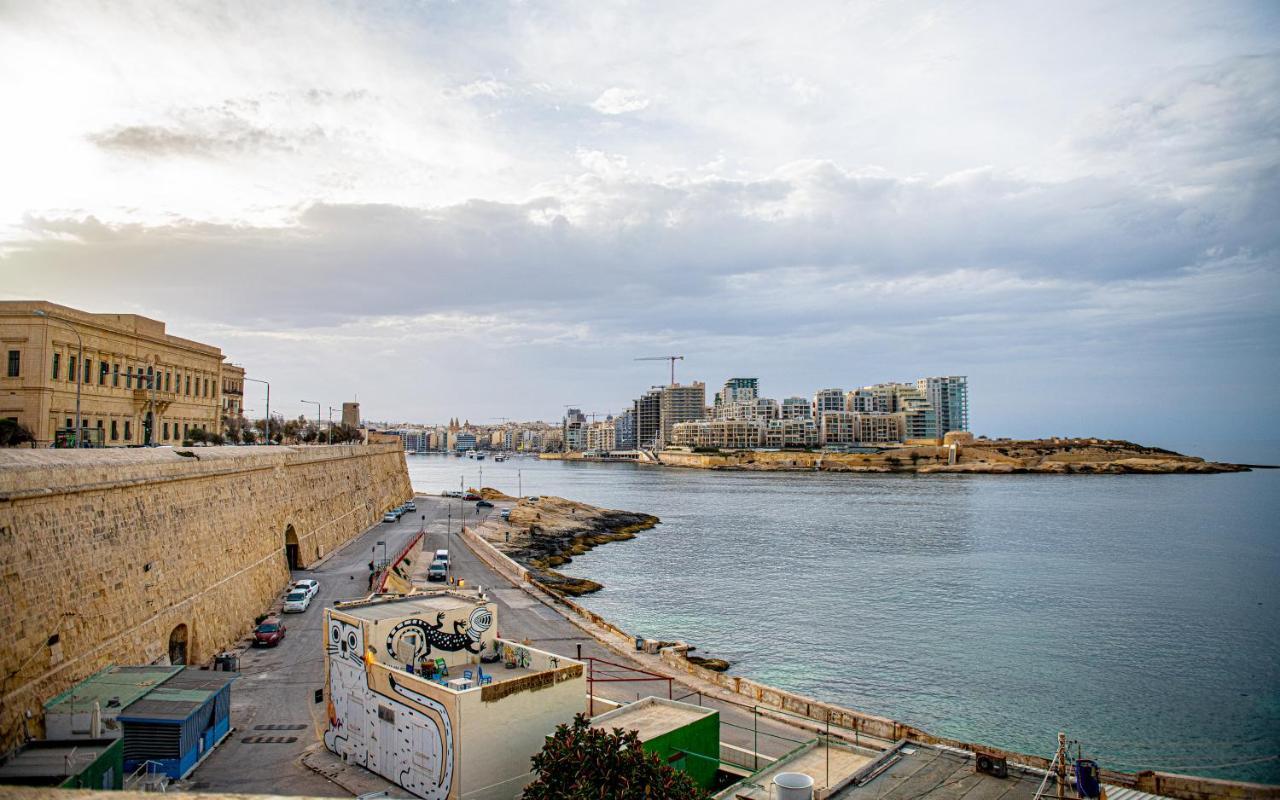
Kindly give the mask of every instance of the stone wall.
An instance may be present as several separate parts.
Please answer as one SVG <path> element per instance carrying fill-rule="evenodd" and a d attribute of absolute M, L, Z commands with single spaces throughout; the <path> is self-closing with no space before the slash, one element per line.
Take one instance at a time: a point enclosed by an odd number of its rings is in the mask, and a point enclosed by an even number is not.
<path fill-rule="evenodd" d="M 167 661 L 172 643 L 184 637 L 187 663 L 202 663 L 246 634 L 290 580 L 286 543 L 293 544 L 299 566 L 310 566 L 378 521 L 386 509 L 412 497 L 402 449 L 397 446 L 163 448 L 118 450 L 0 450 L 0 606 L 10 626 L 0 659 L 0 749 L 7 749 L 21 734 L 25 712 L 32 713 L 31 733 L 40 731 L 41 703 L 106 665 Z"/>

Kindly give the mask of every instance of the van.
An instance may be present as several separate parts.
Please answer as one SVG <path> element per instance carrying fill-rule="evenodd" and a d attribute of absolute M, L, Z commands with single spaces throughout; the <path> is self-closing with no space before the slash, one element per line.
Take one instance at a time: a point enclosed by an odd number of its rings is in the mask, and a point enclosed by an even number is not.
<path fill-rule="evenodd" d="M 439 549 L 434 552 L 433 563 L 438 562 L 442 562 L 448 565 L 449 561 L 449 551 L 446 549 Z"/>

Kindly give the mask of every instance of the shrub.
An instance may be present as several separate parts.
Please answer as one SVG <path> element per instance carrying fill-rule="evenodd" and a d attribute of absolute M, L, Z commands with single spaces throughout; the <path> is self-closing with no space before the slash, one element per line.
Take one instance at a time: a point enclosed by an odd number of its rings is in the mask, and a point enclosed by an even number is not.
<path fill-rule="evenodd" d="M 560 724 L 531 763 L 538 777 L 525 788 L 522 797 L 526 800 L 651 800 L 658 798 L 674 800 L 704 800 L 707 796 L 688 775 L 677 771 L 661 761 L 656 754 L 645 752 L 636 731 L 625 731 L 619 728 L 608 731 L 591 727 L 585 715 L 577 714 L 571 724 Z"/>

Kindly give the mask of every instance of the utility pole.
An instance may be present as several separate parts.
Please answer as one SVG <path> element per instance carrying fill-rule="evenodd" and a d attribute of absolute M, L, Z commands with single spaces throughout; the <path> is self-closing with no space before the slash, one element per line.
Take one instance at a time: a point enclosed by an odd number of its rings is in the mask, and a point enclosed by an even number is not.
<path fill-rule="evenodd" d="M 271 423 L 270 400 L 270 385 L 268 381 L 260 379 L 245 377 L 244 380 L 249 381 L 262 383 L 266 385 L 266 410 L 264 438 L 266 439 L 266 445 L 271 445 L 270 428 Z"/>
<path fill-rule="evenodd" d="M 319 441 L 320 418 L 321 408 L 321 403 L 318 401 L 301 400 L 300 402 L 308 404 L 315 404 L 317 407 L 317 445 Z"/>
<path fill-rule="evenodd" d="M 333 420 L 332 416 L 334 409 L 331 405 L 328 408 L 329 425 L 328 432 L 328 444 L 332 445 L 332 432 Z"/>

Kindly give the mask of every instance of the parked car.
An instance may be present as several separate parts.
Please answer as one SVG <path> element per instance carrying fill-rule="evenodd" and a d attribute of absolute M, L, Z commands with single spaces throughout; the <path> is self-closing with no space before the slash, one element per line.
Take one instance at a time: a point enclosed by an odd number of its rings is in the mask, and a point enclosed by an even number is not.
<path fill-rule="evenodd" d="M 535 503 L 539 501 L 541 497 L 537 496 L 530 496 L 526 498 L 529 502 L 533 502 Z"/>
<path fill-rule="evenodd" d="M 501 517 L 504 521 L 509 520 L 511 511 L 511 509 L 507 508 L 501 511 L 500 514 Z"/>
<path fill-rule="evenodd" d="M 467 492 L 463 497 L 464 500 L 469 501 L 476 501 L 481 499 L 480 495 L 473 492 Z"/>
<path fill-rule="evenodd" d="M 259 646 L 276 646 L 283 640 L 287 629 L 278 618 L 270 617 L 261 622 L 254 631 L 254 645 Z"/>
<path fill-rule="evenodd" d="M 493 508 L 494 504 L 490 501 L 482 499 L 476 502 L 476 509 L 483 508 Z"/>
<path fill-rule="evenodd" d="M 398 521 L 399 517 L 394 513 L 390 511 L 383 515 L 385 516 L 381 519 L 383 523 L 393 523 Z"/>
<path fill-rule="evenodd" d="M 318 581 L 310 579 L 303 579 L 295 582 L 292 587 L 291 591 L 306 591 L 313 599 L 318 592 L 319 588 Z"/>
<path fill-rule="evenodd" d="M 308 608 L 312 598 L 310 594 L 302 590 L 296 590 L 291 592 L 286 596 L 283 611 L 287 613 L 298 613 L 305 612 Z"/>
<path fill-rule="evenodd" d="M 407 511 L 417 511 L 417 507 L 415 501 L 409 501 L 404 506 Z"/>
<path fill-rule="evenodd" d="M 446 580 L 448 568 L 448 561 L 435 561 L 429 567 L 427 573 L 427 577 L 429 581 L 442 581 Z"/>

